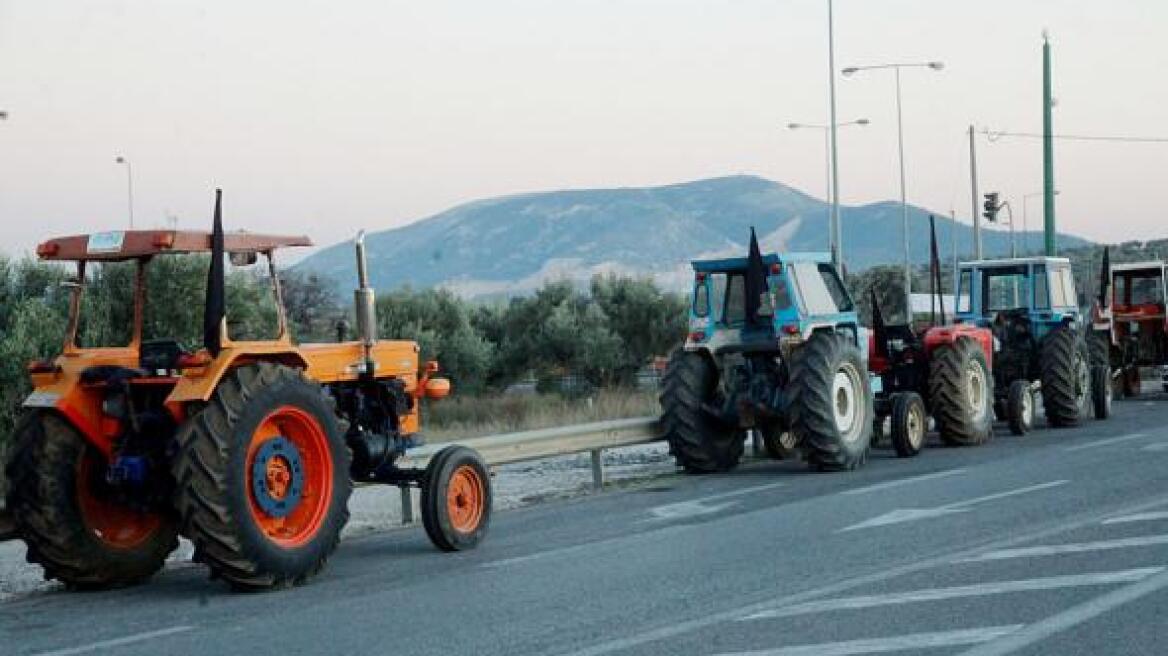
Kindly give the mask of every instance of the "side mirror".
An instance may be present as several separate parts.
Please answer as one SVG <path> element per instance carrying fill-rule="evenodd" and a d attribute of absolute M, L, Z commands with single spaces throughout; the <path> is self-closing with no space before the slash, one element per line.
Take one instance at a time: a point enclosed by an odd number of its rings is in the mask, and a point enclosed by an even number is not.
<path fill-rule="evenodd" d="M 229 255 L 229 260 L 233 266 L 240 267 L 254 265 L 258 260 L 258 254 L 253 251 L 249 252 L 231 252 Z"/>

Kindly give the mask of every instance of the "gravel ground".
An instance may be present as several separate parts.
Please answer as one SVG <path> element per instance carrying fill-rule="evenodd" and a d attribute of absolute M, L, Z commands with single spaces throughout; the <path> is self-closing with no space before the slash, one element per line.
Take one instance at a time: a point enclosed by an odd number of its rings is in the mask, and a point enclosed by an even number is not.
<path fill-rule="evenodd" d="M 550 499 L 566 498 L 592 493 L 591 463 L 589 454 L 585 453 L 537 461 L 500 466 L 494 470 L 494 510 L 501 511 L 524 506 Z M 350 502 L 351 519 L 345 530 L 345 537 L 401 527 L 401 497 L 397 488 L 382 486 L 366 486 L 355 490 Z M 611 487 L 632 481 L 672 474 L 676 469 L 665 445 L 659 443 L 604 451 L 606 482 Z M 0 542 L 0 602 L 20 594 L 58 588 L 59 584 L 44 581 L 41 567 L 25 562 L 25 545 L 20 541 Z M 168 567 L 190 566 L 192 546 L 183 539 L 178 550 L 171 556 Z M 412 494 L 415 508 L 414 517 L 420 522 L 420 512 L 417 508 L 419 494 Z"/>

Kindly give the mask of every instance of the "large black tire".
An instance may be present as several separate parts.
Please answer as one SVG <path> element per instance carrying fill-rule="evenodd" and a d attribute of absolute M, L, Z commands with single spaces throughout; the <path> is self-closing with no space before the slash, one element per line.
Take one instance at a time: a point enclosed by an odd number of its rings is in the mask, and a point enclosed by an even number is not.
<path fill-rule="evenodd" d="M 109 496 L 104 482 L 105 460 L 67 421 L 50 412 L 30 412 L 23 417 L 14 431 L 15 442 L 6 470 L 11 485 L 7 495 L 7 509 L 12 515 L 17 533 L 27 544 L 27 561 L 43 566 L 46 579 L 58 579 L 72 589 L 106 589 L 128 586 L 148 579 L 163 567 L 167 555 L 178 546 L 176 521 L 170 512 L 144 512 L 123 506 Z"/>
<path fill-rule="evenodd" d="M 208 406 L 185 422 L 178 432 L 178 447 L 172 470 L 177 484 L 175 504 L 180 516 L 182 534 L 195 544 L 194 560 L 207 564 L 214 574 L 240 590 L 258 590 L 299 585 L 321 570 L 338 545 L 341 531 L 349 518 L 347 503 L 352 487 L 349 475 L 350 457 L 333 412 L 319 388 L 294 369 L 268 362 L 240 367 L 223 378 Z M 257 478 L 251 474 L 264 445 L 286 435 L 292 440 L 305 433 L 313 435 L 312 447 L 297 452 L 304 480 L 298 503 L 284 521 L 293 522 L 303 503 L 312 512 L 301 530 L 286 536 L 268 523 L 277 511 L 260 507 Z M 273 416 L 278 418 L 280 433 L 261 441 Z"/>
<path fill-rule="evenodd" d="M 1088 339 L 1089 361 L 1091 366 L 1111 366 L 1111 350 L 1110 335 L 1109 331 L 1092 330 Z"/>
<path fill-rule="evenodd" d="M 1141 395 L 1142 390 L 1141 373 L 1138 366 L 1131 365 L 1124 367 L 1121 371 L 1121 387 L 1122 393 L 1125 398 L 1135 398 Z"/>
<path fill-rule="evenodd" d="M 1048 423 L 1055 427 L 1076 426 L 1085 415 L 1090 401 L 1090 375 L 1086 357 L 1080 345 L 1080 337 L 1072 326 L 1065 324 L 1054 329 L 1042 342 L 1039 365 L 1043 404 Z"/>
<path fill-rule="evenodd" d="M 991 437 L 993 425 L 993 380 L 983 352 L 977 341 L 968 337 L 961 337 L 952 343 L 940 346 L 933 351 L 930 362 L 929 385 L 929 401 L 941 440 L 948 446 L 972 446 L 984 443 Z"/>
<path fill-rule="evenodd" d="M 662 409 L 661 423 L 672 454 L 678 463 L 686 472 L 695 474 L 727 471 L 737 466 L 744 452 L 744 432 L 720 423 L 705 410 L 704 404 L 717 405 L 718 372 L 712 360 L 706 354 L 678 349 L 672 355 L 663 378 L 663 391 L 660 397 Z"/>
<path fill-rule="evenodd" d="M 896 452 L 899 457 L 911 457 L 919 454 L 925 443 L 928 430 L 928 415 L 923 401 L 917 393 L 913 392 L 893 394 L 891 401 L 891 441 Z"/>
<path fill-rule="evenodd" d="M 794 434 L 789 431 L 781 430 L 777 428 L 769 428 L 767 429 L 758 429 L 766 454 L 771 458 L 777 460 L 786 460 L 795 458 L 798 454 L 797 444 Z"/>
<path fill-rule="evenodd" d="M 1031 388 L 1031 382 L 1024 380 L 1014 380 L 1008 390 L 1007 404 L 1008 410 L 1008 421 L 1011 432 L 1020 437 L 1030 431 L 1033 425 L 1034 413 L 1034 394 Z"/>
<path fill-rule="evenodd" d="M 790 427 L 797 441 L 803 447 L 809 466 L 821 470 L 854 470 L 866 461 L 870 447 L 874 418 L 873 399 L 868 378 L 859 349 L 843 335 L 821 332 L 815 334 L 795 351 L 790 368 Z"/>
<path fill-rule="evenodd" d="M 1108 365 L 1092 365 L 1091 370 L 1091 392 L 1094 417 L 1098 420 L 1104 420 L 1110 417 L 1111 411 L 1113 389 L 1111 383 L 1111 371 Z"/>
<path fill-rule="evenodd" d="M 443 449 L 430 460 L 421 489 L 421 508 L 424 528 L 432 543 L 439 549 L 447 552 L 474 549 L 485 536 L 489 528 L 492 506 L 492 496 L 490 474 L 487 465 L 473 449 L 460 446 L 451 446 Z"/>

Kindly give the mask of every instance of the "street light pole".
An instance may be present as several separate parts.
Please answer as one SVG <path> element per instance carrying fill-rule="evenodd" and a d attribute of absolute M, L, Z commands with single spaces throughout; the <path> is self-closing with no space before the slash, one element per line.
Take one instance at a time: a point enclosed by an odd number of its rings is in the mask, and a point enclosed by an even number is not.
<path fill-rule="evenodd" d="M 1029 240 L 1027 214 L 1028 199 L 1045 195 L 1045 190 L 1024 195 L 1023 200 L 1023 245 L 1024 249 L 1027 253 L 1030 251 L 1029 246 Z M 1058 196 L 1060 193 L 1059 189 L 1053 192 L 1053 196 Z"/>
<path fill-rule="evenodd" d="M 848 67 L 842 70 L 843 75 L 849 76 L 861 71 L 890 68 L 894 70 L 895 76 L 898 137 L 898 149 L 900 176 L 900 197 L 902 214 L 903 276 L 905 310 L 908 321 L 912 322 L 911 283 L 911 263 L 909 239 L 909 220 L 907 203 L 903 129 L 901 81 L 900 72 L 902 68 L 925 67 L 938 71 L 943 69 L 942 62 L 932 61 L 925 63 L 898 63 L 869 66 Z"/>
<path fill-rule="evenodd" d="M 791 130 L 809 128 L 822 130 L 824 134 L 826 185 L 825 200 L 830 203 L 830 199 L 832 188 L 832 153 L 830 145 L 831 129 L 829 125 L 801 123 L 788 123 L 787 128 Z M 867 126 L 870 122 L 866 117 L 855 120 L 836 124 L 836 128 L 854 125 L 861 126 Z M 831 244 L 835 244 L 835 235 L 832 227 L 829 223 L 829 240 Z"/>
<path fill-rule="evenodd" d="M 838 150 L 837 143 L 837 118 L 835 84 L 834 27 L 833 0 L 828 0 L 829 73 L 830 126 L 831 198 L 831 226 L 832 240 L 831 245 L 832 251 L 831 255 L 833 264 L 842 271 L 842 231 L 839 218 Z"/>
<path fill-rule="evenodd" d="M 131 230 L 134 228 L 134 205 L 133 196 L 132 169 L 130 161 L 122 156 L 116 156 L 115 163 L 126 165 L 127 177 L 128 209 L 129 211 L 129 226 Z"/>

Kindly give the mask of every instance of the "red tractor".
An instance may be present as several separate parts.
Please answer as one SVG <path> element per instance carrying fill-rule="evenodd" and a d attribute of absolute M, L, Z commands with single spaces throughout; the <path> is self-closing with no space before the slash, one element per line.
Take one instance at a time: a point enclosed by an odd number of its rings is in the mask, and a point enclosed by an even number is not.
<path fill-rule="evenodd" d="M 938 325 L 913 326 L 911 307 L 906 310 L 906 324 L 892 325 L 885 324 L 874 289 L 872 293 L 873 328 L 869 336 L 869 369 L 875 401 L 877 427 L 881 428 L 885 419 L 890 418 L 890 440 L 898 456 L 909 457 L 919 453 L 924 444 L 931 415 L 944 444 L 956 446 L 979 445 L 992 436 L 993 379 L 991 374 L 993 339 L 991 330 L 970 325 L 947 324 L 943 303 L 938 303 L 940 311 Z M 934 233 L 932 239 L 931 285 L 939 302 L 941 286 L 940 270 Z"/>

